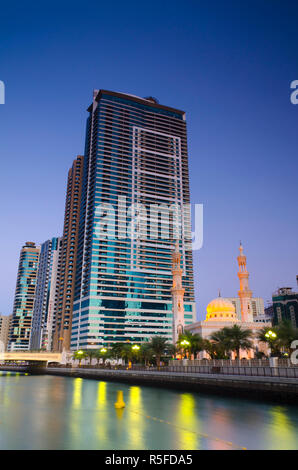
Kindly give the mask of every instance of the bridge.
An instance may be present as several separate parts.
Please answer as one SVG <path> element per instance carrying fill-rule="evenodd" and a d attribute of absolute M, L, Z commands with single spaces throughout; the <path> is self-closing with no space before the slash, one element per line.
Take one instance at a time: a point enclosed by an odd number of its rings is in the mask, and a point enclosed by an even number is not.
<path fill-rule="evenodd" d="M 21 362 L 44 362 L 42 363 L 54 362 L 61 363 L 63 359 L 63 353 L 59 353 L 44 351 L 45 352 L 23 351 L 16 351 L 12 352 L 4 352 L 0 353 L 0 362 L 6 361 Z"/>
<path fill-rule="evenodd" d="M 40 352 L 28 351 L 16 351 L 12 352 L 0 352 L 0 370 L 7 371 L 17 370 L 18 371 L 27 371 L 32 373 L 40 371 L 47 366 L 47 364 L 51 362 L 56 363 L 62 363 L 66 364 L 67 360 L 67 353 L 65 352 L 61 353 L 44 351 Z M 8 364 L 12 362 L 15 364 Z"/>

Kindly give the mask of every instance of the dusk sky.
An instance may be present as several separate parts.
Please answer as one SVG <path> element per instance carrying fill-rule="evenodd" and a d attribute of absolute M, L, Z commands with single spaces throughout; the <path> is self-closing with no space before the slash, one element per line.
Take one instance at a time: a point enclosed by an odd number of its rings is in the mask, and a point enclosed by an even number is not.
<path fill-rule="evenodd" d="M 207 303 L 215 297 L 220 289 L 223 296 L 236 296 L 238 291 L 237 260 L 239 240 L 243 243 L 250 274 L 250 284 L 254 295 L 270 300 L 273 291 L 282 286 L 295 286 L 298 272 L 297 162 L 298 142 L 298 106 L 290 102 L 290 83 L 298 78 L 298 4 L 295 0 L 205 1 L 91 1 L 74 1 L 18 2 L 1 4 L 0 21 L 0 79 L 6 84 L 6 103 L 0 106 L 1 208 L 0 259 L 0 313 L 12 313 L 19 252 L 26 240 L 38 243 L 62 234 L 67 172 L 74 158 L 84 151 L 86 108 L 91 102 L 93 88 L 101 88 L 142 96 L 154 96 L 163 104 L 185 110 L 187 114 L 191 200 L 204 205 L 204 244 L 202 249 L 194 253 L 196 295 L 198 318 L 204 319 Z"/>

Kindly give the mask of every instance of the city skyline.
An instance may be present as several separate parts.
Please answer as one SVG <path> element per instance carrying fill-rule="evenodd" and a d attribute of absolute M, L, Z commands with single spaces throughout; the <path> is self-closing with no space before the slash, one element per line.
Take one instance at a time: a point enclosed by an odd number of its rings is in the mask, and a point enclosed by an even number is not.
<path fill-rule="evenodd" d="M 297 215 L 298 133 L 298 0 L 216 0 L 84 1 L 71 0 L 31 1 L 1 4 L 0 55 L 0 211 L 1 215 L 0 250 L 0 450 L 87 451 L 97 464 L 144 468 L 153 465 L 190 465 L 198 469 L 202 450 L 298 450 L 298 220 Z"/>
<path fill-rule="evenodd" d="M 160 42 L 149 36 L 151 12 L 142 25 L 146 33 L 141 44 L 147 62 L 138 58 L 139 49 L 130 35 L 125 39 L 129 53 L 125 60 L 119 56 L 118 67 L 112 63 L 112 49 L 108 47 L 103 57 L 105 68 L 94 63 L 91 52 L 82 58 L 85 68 L 93 67 L 88 77 L 76 68 L 75 54 L 81 54 L 91 36 L 70 43 L 67 39 L 68 23 L 53 43 L 42 35 L 41 42 L 45 48 L 44 55 L 31 55 L 35 32 L 41 34 L 38 25 L 27 38 L 27 50 L 16 51 L 21 35 L 7 35 L 3 54 L 3 80 L 6 86 L 6 103 L 0 107 L 1 132 L 1 152 L 4 164 L 1 183 L 4 231 L 1 235 L 1 258 L 5 269 L 1 269 L 0 312 L 10 314 L 12 310 L 19 249 L 27 241 L 32 240 L 39 244 L 53 236 L 62 234 L 66 176 L 74 156 L 83 152 L 85 109 L 92 88 L 106 88 L 143 96 L 154 95 L 162 102 L 186 110 L 188 124 L 190 171 L 190 195 L 192 203 L 204 203 L 204 244 L 202 249 L 194 254 L 194 269 L 198 318 L 203 319 L 206 306 L 220 288 L 224 297 L 235 297 L 238 289 L 235 258 L 240 238 L 248 255 L 253 295 L 270 301 L 273 290 L 288 285 L 295 287 L 297 260 L 297 222 L 293 216 L 295 209 L 297 126 L 297 108 L 290 101 L 290 82 L 298 77 L 294 51 L 295 25 L 295 7 L 281 11 L 278 6 L 273 6 L 267 19 L 265 3 L 259 2 L 257 23 L 247 6 L 242 14 L 234 5 L 233 24 L 230 37 L 216 50 L 223 34 L 224 12 L 218 3 L 216 20 L 207 9 L 189 2 L 182 16 L 182 31 L 187 31 L 192 13 L 201 12 L 197 29 L 192 27 L 182 40 L 170 47 L 163 33 L 175 26 L 178 3 L 167 19 L 166 6 L 154 27 Z M 52 64 L 62 72 L 40 76 L 34 73 L 36 57 L 48 73 Z M 62 57 L 57 52 L 59 42 L 75 65 L 74 69 L 62 63 Z M 108 22 L 94 39 L 109 39 Z M 278 36 L 275 27 L 281 16 L 286 26 Z M 52 25 L 61 26 L 60 18 L 45 25 L 45 31 L 52 31 Z M 43 95 L 44 121 L 40 121 L 40 110 L 37 104 Z M 22 88 L 27 91 L 21 95 L 17 67 L 23 72 Z M 174 59 L 174 50 L 179 51 L 183 72 Z M 244 38 L 254 30 L 256 35 L 249 45 Z M 158 71 L 157 77 L 145 77 L 149 69 Z M 154 56 L 148 52 L 152 42 L 157 46 Z M 20 137 L 10 146 L 16 128 Z M 79 11 L 75 7 L 72 19 L 74 24 Z M 235 25 L 235 19 L 239 19 L 243 32 Z M 16 106 L 21 124 L 15 122 Z M 174 78 L 168 71 L 170 66 L 175 70 Z M 115 76 L 119 66 L 122 72 L 121 77 Z M 26 75 L 27 66 L 30 70 L 30 82 Z M 163 52 L 167 46 L 169 52 L 166 59 Z M 214 32 L 214 41 L 206 44 Z M 7 6 L 8 25 L 11 12 Z M 66 14 L 62 6 L 61 19 Z M 30 206 L 30 217 L 25 211 Z"/>

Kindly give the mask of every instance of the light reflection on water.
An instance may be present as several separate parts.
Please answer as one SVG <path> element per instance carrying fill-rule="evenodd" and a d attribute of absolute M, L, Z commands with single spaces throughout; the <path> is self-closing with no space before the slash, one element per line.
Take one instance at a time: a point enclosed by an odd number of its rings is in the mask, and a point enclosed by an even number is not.
<path fill-rule="evenodd" d="M 11 374 L 0 373 L 0 449 L 187 449 L 230 449 L 244 447 L 251 449 L 298 449 L 298 407 L 294 406 L 277 405 L 229 398 L 223 398 L 193 393 L 88 380 L 46 376 L 25 376 L 21 374 Z M 114 406 L 118 390 L 122 390 L 126 407 L 122 410 L 115 410 Z"/>

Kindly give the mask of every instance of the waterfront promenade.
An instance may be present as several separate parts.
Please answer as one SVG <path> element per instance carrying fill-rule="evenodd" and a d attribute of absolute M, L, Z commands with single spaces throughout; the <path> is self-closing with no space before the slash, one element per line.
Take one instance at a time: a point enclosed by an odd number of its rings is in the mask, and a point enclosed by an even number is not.
<path fill-rule="evenodd" d="M 31 365 L 12 365 L 8 364 L 0 366 L 0 370 L 7 371 L 15 371 L 37 375 L 52 375 L 70 377 L 76 377 L 125 383 L 210 393 L 222 395 L 233 396 L 263 400 L 272 400 L 281 402 L 298 403 L 298 367 L 283 366 L 271 367 L 266 361 L 262 367 L 258 361 L 245 366 L 235 362 L 221 361 L 214 361 L 209 365 L 202 365 L 201 362 L 188 361 L 184 364 L 173 361 L 169 366 L 159 368 L 146 368 L 142 366 L 134 366 L 130 369 L 120 368 L 106 368 L 98 366 L 86 365 L 79 367 L 65 367 L 61 366 L 35 367 Z"/>
<path fill-rule="evenodd" d="M 163 370 L 158 371 L 142 370 L 123 370 L 103 369 L 81 368 L 46 368 L 45 373 L 49 375 L 55 375 L 93 379 L 144 385 L 167 388 L 204 392 L 225 395 L 239 396 L 264 400 L 265 399 L 283 402 L 298 403 L 298 378 L 294 378 L 274 376 L 258 376 L 219 374 L 187 372 L 182 372 Z"/>

